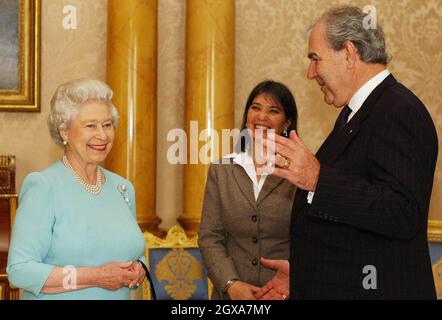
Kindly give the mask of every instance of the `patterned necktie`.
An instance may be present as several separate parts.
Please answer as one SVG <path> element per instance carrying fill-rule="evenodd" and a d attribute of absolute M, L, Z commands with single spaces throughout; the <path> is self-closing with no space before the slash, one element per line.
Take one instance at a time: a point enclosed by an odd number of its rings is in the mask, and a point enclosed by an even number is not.
<path fill-rule="evenodd" d="M 340 113 L 336 121 L 335 125 L 335 129 L 341 129 L 347 124 L 348 118 L 352 111 L 350 107 L 347 104 Z"/>

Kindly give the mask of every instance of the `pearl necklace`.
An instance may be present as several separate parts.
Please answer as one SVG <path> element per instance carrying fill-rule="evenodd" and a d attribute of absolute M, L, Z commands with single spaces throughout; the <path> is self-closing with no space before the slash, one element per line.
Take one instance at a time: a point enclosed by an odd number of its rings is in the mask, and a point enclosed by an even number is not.
<path fill-rule="evenodd" d="M 90 193 L 94 195 L 98 195 L 101 192 L 102 188 L 102 174 L 101 169 L 97 166 L 97 171 L 96 184 L 90 184 L 85 181 L 74 169 L 69 162 L 66 156 L 64 155 L 62 160 L 64 164 L 74 175 L 79 183 Z"/>

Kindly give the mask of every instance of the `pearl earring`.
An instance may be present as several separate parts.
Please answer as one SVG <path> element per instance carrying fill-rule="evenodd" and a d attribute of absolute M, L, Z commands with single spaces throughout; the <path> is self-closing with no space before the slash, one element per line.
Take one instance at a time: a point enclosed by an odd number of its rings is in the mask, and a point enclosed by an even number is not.
<path fill-rule="evenodd" d="M 63 140 L 63 145 L 66 146 L 67 146 L 68 142 L 65 140 Z"/>
<path fill-rule="evenodd" d="M 283 136 L 288 137 L 288 133 L 287 129 L 284 129 L 282 133 Z"/>

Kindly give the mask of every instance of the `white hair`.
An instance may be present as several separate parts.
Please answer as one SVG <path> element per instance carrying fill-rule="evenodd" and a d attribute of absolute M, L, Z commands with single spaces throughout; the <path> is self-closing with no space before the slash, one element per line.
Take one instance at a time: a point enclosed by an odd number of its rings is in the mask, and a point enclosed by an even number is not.
<path fill-rule="evenodd" d="M 60 130 L 68 129 L 71 122 L 74 118 L 77 112 L 77 107 L 88 102 L 97 101 L 102 101 L 108 106 L 112 117 L 112 122 L 115 128 L 118 124 L 119 115 L 116 108 L 112 102 L 113 91 L 108 85 L 101 81 L 93 79 L 80 79 L 67 82 L 58 87 L 51 100 L 51 112 L 47 121 L 50 134 L 55 143 L 59 145 L 63 145 L 63 140 L 60 134 Z"/>

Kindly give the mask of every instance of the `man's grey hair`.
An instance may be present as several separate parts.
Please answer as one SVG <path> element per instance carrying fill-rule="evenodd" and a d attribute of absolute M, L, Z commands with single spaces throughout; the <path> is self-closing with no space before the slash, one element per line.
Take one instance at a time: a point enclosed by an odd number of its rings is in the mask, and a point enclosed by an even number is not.
<path fill-rule="evenodd" d="M 378 23 L 374 29 L 369 27 L 364 23 L 367 18 L 368 14 L 363 12 L 360 8 L 352 6 L 342 6 L 333 8 L 326 12 L 321 17 L 309 30 L 319 23 L 324 23 L 326 36 L 328 42 L 331 48 L 337 51 L 343 49 L 345 41 L 350 41 L 354 44 L 362 61 L 369 63 L 378 63 L 387 65 L 390 59 L 386 52 L 385 35 Z"/>
<path fill-rule="evenodd" d="M 115 128 L 118 124 L 119 115 L 116 108 L 112 102 L 113 91 L 108 85 L 101 81 L 93 79 L 79 79 L 65 83 L 58 87 L 54 95 L 51 100 L 51 112 L 47 121 L 50 134 L 55 143 L 59 145 L 63 145 L 63 140 L 60 134 L 60 130 L 68 129 L 71 122 L 77 114 L 77 107 L 88 102 L 100 101 L 106 103 L 112 116 L 112 123 Z"/>

